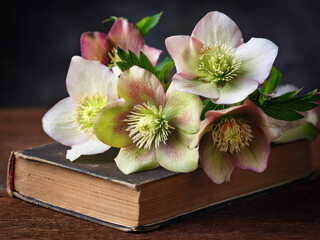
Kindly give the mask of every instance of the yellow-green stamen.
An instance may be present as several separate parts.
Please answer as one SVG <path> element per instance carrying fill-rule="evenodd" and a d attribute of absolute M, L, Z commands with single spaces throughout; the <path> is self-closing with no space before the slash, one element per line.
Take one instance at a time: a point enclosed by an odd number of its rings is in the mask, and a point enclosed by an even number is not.
<path fill-rule="evenodd" d="M 116 63 L 116 62 L 121 61 L 121 60 L 117 53 L 117 50 L 114 46 L 114 49 L 113 47 L 109 53 L 108 51 L 108 55 L 110 62 L 108 65 L 109 67 L 113 67 Z"/>
<path fill-rule="evenodd" d="M 238 76 L 241 72 L 241 62 L 240 56 L 236 54 L 235 49 L 229 45 L 216 42 L 214 46 L 210 45 L 206 45 L 201 49 L 201 53 L 198 58 L 197 65 L 197 69 L 199 76 L 199 80 L 206 82 L 216 83 L 219 86 L 224 84 L 227 82 L 232 80 Z"/>
<path fill-rule="evenodd" d="M 233 118 L 234 117 L 224 118 L 219 121 L 219 122 L 214 124 L 212 128 L 212 133 L 213 145 L 221 151 L 226 152 L 229 150 L 232 154 L 235 150 L 237 153 L 240 151 L 252 141 L 253 137 L 251 133 L 251 127 L 242 120 Z"/>
<path fill-rule="evenodd" d="M 166 116 L 163 112 L 162 105 L 158 108 L 155 106 L 148 103 L 144 103 L 143 105 L 136 105 L 131 113 L 125 121 L 127 122 L 128 126 L 126 130 L 130 132 L 129 135 L 134 143 L 140 148 L 144 147 L 150 149 L 154 145 L 157 149 L 161 142 L 165 144 L 171 131 L 170 130 L 175 128 L 169 124 L 168 120 L 166 120 Z"/>
<path fill-rule="evenodd" d="M 93 129 L 92 128 L 94 120 L 99 111 L 108 104 L 107 98 L 98 94 L 93 94 L 91 95 L 87 95 L 83 97 L 82 98 L 79 102 L 79 104 L 75 112 L 75 115 L 76 121 L 81 130 L 86 133 L 93 133 Z"/>

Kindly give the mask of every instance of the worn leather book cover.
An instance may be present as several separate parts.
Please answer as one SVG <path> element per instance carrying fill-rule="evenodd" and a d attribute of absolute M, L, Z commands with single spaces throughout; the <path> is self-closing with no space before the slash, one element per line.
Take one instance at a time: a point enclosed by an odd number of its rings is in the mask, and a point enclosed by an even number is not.
<path fill-rule="evenodd" d="M 67 147 L 58 143 L 54 143 L 12 153 L 9 160 L 7 188 L 9 195 L 41 206 L 124 231 L 146 231 L 158 228 L 171 222 L 179 220 L 207 211 L 211 211 L 220 207 L 252 198 L 278 188 L 309 179 L 313 172 L 311 160 L 310 141 L 298 141 L 290 144 L 273 146 L 270 154 L 267 171 L 260 173 L 238 169 L 232 174 L 230 183 L 214 184 L 204 173 L 201 168 L 186 174 L 173 173 L 160 167 L 156 169 L 128 175 L 123 174 L 117 167 L 113 159 L 117 156 L 118 150 L 112 149 L 102 154 L 90 156 L 83 156 L 72 163 L 65 159 Z"/>

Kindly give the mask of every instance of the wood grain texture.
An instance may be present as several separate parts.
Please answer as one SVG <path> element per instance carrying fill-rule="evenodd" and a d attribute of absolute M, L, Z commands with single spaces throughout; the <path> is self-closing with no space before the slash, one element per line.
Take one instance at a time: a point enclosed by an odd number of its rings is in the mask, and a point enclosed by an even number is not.
<path fill-rule="evenodd" d="M 2 187 L 4 183 L 7 161 L 11 150 L 19 150 L 53 141 L 44 134 L 41 128 L 41 118 L 46 109 L 0 109 L 0 213 L 0 239 L 123 239 L 255 239 L 319 239 L 320 233 L 320 179 L 271 193 L 249 201 L 197 216 L 181 222 L 172 224 L 151 232 L 139 234 L 131 234 L 105 227 L 30 204 L 15 198 L 9 198 Z M 317 140 L 313 145 L 319 150 L 320 142 L 319 136 Z"/>

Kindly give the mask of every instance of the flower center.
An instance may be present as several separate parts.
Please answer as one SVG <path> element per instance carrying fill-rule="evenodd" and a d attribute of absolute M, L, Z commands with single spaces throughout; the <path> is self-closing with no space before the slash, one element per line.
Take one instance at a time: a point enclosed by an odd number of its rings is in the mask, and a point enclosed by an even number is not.
<path fill-rule="evenodd" d="M 229 45 L 216 42 L 214 46 L 210 45 L 204 46 L 201 50 L 201 54 L 198 58 L 197 66 L 197 70 L 199 75 L 199 79 L 205 82 L 209 82 L 218 84 L 218 86 L 223 86 L 227 82 L 232 80 L 237 77 L 240 73 L 241 61 L 240 57 L 235 53 L 235 49 Z"/>
<path fill-rule="evenodd" d="M 126 130 L 130 132 L 129 135 L 139 148 L 143 148 L 142 147 L 150 149 L 153 144 L 157 149 L 161 142 L 165 144 L 171 131 L 170 130 L 175 128 L 170 125 L 167 119 L 166 121 L 166 116 L 163 112 L 162 105 L 158 108 L 155 106 L 148 103 L 144 103 L 143 105 L 138 105 L 134 106 L 133 110 L 126 120 L 128 126 Z"/>
<path fill-rule="evenodd" d="M 251 127 L 240 119 L 236 119 L 232 117 L 228 118 L 223 118 L 216 124 L 212 128 L 212 134 L 213 142 L 214 146 L 218 148 L 221 152 L 226 152 L 229 150 L 232 154 L 234 151 L 238 152 L 242 150 L 245 146 L 249 146 L 249 143 L 252 141 L 253 137 L 251 133 Z"/>
<path fill-rule="evenodd" d="M 117 63 L 115 62 L 121 61 L 121 60 L 117 53 L 117 50 L 114 46 L 114 49 L 113 47 L 109 53 L 108 51 L 108 56 L 110 60 L 110 64 L 109 62 L 108 67 L 112 67 Z"/>
<path fill-rule="evenodd" d="M 92 128 L 94 120 L 99 111 L 108 104 L 107 98 L 98 94 L 94 94 L 96 95 L 87 95 L 83 97 L 80 101 L 75 114 L 76 120 L 81 130 L 86 133 L 93 133 L 93 129 Z"/>

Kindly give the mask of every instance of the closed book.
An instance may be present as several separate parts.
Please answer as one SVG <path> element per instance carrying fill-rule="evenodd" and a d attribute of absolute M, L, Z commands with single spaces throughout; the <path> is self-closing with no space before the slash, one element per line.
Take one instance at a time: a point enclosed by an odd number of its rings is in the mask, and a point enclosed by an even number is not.
<path fill-rule="evenodd" d="M 119 171 L 114 161 L 119 149 L 112 149 L 102 154 L 81 157 L 72 163 L 65 158 L 68 148 L 58 143 L 54 143 L 12 153 L 9 160 L 7 188 L 9 195 L 35 204 L 84 219 L 125 231 L 148 231 L 169 223 L 206 211 L 210 211 L 223 206 L 252 198 L 277 188 L 308 179 L 312 176 L 313 170 L 311 158 L 311 145 L 309 141 L 299 141 L 292 143 L 272 146 L 267 168 L 262 174 L 246 170 L 235 169 L 231 177 L 231 181 L 220 184 L 212 183 L 201 168 L 189 173 L 182 174 L 168 171 L 160 167 L 156 169 L 143 172 L 126 175 Z"/>

